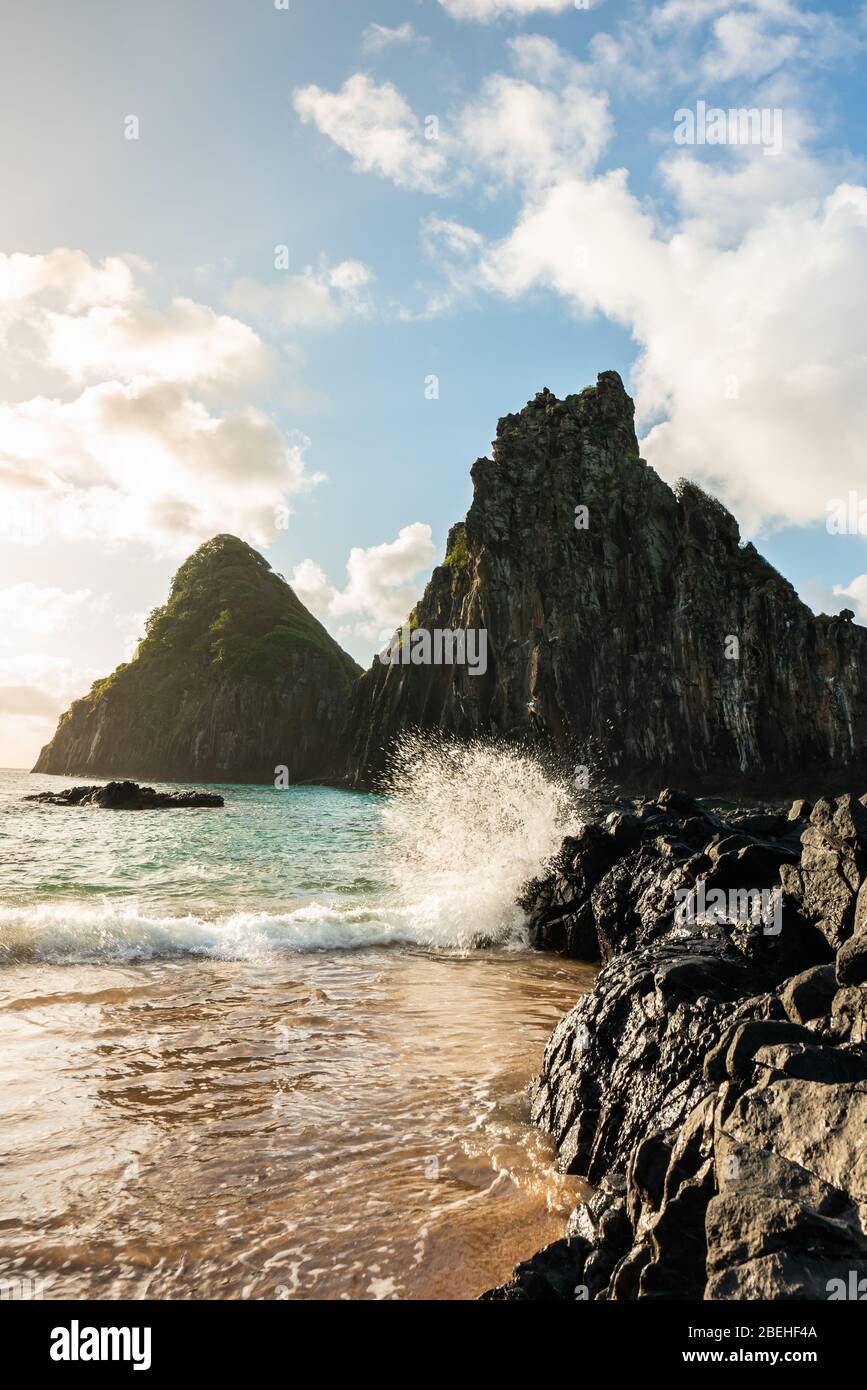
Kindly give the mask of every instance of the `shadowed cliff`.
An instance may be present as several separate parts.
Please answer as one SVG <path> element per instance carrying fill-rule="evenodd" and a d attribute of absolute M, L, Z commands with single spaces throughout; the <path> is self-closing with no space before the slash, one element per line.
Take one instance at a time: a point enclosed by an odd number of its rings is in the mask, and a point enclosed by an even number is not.
<path fill-rule="evenodd" d="M 674 491 L 639 457 L 631 402 L 616 372 L 604 372 L 596 385 L 560 401 L 544 390 L 519 413 L 500 420 L 491 458 L 478 459 L 471 470 L 475 495 L 465 521 L 450 531 L 446 555 L 400 634 L 399 661 L 374 663 L 364 675 L 255 550 L 231 536 L 215 537 L 180 567 L 166 606 L 155 611 L 135 658 L 70 707 L 34 771 L 179 780 L 269 782 L 284 764 L 292 781 L 326 781 L 358 787 L 375 786 L 397 736 L 409 729 L 434 730 L 462 738 L 489 734 L 532 744 L 591 769 L 591 779 L 638 790 L 667 781 L 697 792 L 801 793 L 816 785 L 832 792 L 867 771 L 867 632 L 844 615 L 815 617 L 787 581 L 740 538 L 737 523 L 724 506 L 687 482 Z M 459 630 L 485 633 L 485 661 L 472 665 L 412 664 L 422 634 Z"/>
<path fill-rule="evenodd" d="M 673 782 L 695 791 L 755 790 L 766 794 L 802 790 L 813 777 L 827 789 L 864 766 L 867 746 L 867 631 L 844 617 L 815 617 L 784 578 L 740 539 L 737 522 L 724 506 L 689 483 L 673 492 L 639 456 L 630 401 L 616 372 L 604 372 L 595 386 L 560 401 L 547 391 L 499 423 L 492 456 L 473 465 L 474 498 L 465 522 L 451 530 L 444 564 L 437 567 L 402 636 L 405 643 L 414 629 L 486 629 L 488 650 L 486 674 L 472 674 L 469 667 L 375 663 L 354 687 L 349 727 L 333 771 L 356 787 L 374 783 L 395 737 L 406 728 L 438 729 L 460 737 L 489 732 L 558 749 L 620 785 Z"/>
<path fill-rule="evenodd" d="M 315 780 L 329 761 L 344 721 L 350 685 L 360 670 L 256 551 L 233 536 L 220 535 L 200 547 L 177 571 L 167 604 L 149 616 L 146 635 L 133 660 L 99 683 L 62 716 L 55 737 L 42 751 L 34 772 L 221 782 L 273 782 L 277 765 L 287 766 L 290 781 Z"/>

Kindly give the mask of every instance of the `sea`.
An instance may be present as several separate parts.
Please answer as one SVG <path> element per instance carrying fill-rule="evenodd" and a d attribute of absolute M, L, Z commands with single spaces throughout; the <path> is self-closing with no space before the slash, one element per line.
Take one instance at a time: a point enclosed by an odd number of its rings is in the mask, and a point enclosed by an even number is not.
<path fill-rule="evenodd" d="M 126 812 L 44 805 L 24 798 L 86 780 L 0 771 L 0 1288 L 50 1299 L 469 1299 L 507 1278 L 514 1264 L 561 1235 L 583 1185 L 558 1172 L 549 1139 L 529 1124 L 527 1088 L 555 1022 L 593 982 L 590 967 L 531 951 L 516 895 L 581 821 L 571 792 L 527 753 L 495 747 L 416 743 L 405 750 L 386 792 L 371 794 L 325 788 L 225 785 L 225 808 Z"/>

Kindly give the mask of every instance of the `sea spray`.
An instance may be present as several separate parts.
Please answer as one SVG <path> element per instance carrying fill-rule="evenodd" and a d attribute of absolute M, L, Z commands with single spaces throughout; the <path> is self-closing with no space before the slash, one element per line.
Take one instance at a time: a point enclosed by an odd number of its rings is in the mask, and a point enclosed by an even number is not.
<path fill-rule="evenodd" d="M 286 954 L 400 946 L 463 952 L 484 941 L 516 947 L 526 939 L 515 897 L 579 822 L 574 782 L 528 750 L 486 741 L 455 743 L 435 735 L 404 737 L 393 757 L 386 796 L 310 787 L 235 786 L 225 789 L 226 813 L 218 820 L 184 821 L 183 835 L 167 834 L 166 812 L 143 811 L 119 819 L 22 801 L 35 784 L 26 774 L 0 774 L 0 823 L 15 824 L 28 848 L 27 865 L 14 857 L 0 863 L 0 968 L 42 961 L 65 965 L 127 963 L 184 958 L 265 963 Z"/>
<path fill-rule="evenodd" d="M 524 916 L 515 903 L 522 886 L 540 871 L 560 846 L 565 835 L 575 832 L 581 822 L 574 784 L 546 768 L 538 755 L 523 747 L 485 739 L 459 741 L 437 734 L 412 732 L 401 736 L 394 749 L 383 785 L 388 795 L 381 814 L 389 835 L 397 909 L 408 917 L 417 940 L 426 945 L 465 949 L 481 943 L 516 946 L 525 943 Z"/>

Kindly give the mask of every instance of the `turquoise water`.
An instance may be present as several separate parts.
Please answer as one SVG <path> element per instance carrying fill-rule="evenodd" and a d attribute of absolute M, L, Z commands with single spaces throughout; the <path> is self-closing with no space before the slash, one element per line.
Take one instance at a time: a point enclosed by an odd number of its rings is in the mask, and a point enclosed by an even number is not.
<path fill-rule="evenodd" d="M 512 753 L 417 748 L 390 797 L 377 797 L 319 788 L 226 787 L 224 810 L 121 812 L 27 804 L 24 794 L 72 784 L 72 779 L 0 773 L 0 1278 L 42 1280 L 47 1298 L 470 1298 L 506 1276 L 514 1263 L 563 1233 L 577 1184 L 557 1174 L 548 1141 L 528 1124 L 525 1088 L 556 1020 L 590 982 L 592 971 L 528 950 L 515 892 L 559 844 L 573 808 L 532 762 Z"/>
<path fill-rule="evenodd" d="M 156 909 L 170 911 L 179 905 L 211 915 L 229 904 L 252 911 L 309 900 L 327 891 L 355 901 L 385 888 L 385 879 L 371 877 L 381 842 L 380 797 L 319 788 L 289 788 L 234 785 L 209 789 L 223 793 L 227 805 L 222 810 L 142 812 L 93 815 L 93 808 L 59 808 L 23 801 L 25 795 L 72 785 L 75 779 L 0 772 L 0 897 L 28 902 L 69 896 L 119 901 L 133 893 L 143 895 Z"/>
<path fill-rule="evenodd" d="M 23 801 L 25 794 L 70 786 L 71 779 L 0 771 L 0 959 L 127 959 L 183 953 L 250 959 L 273 948 L 300 949 L 385 942 L 400 936 L 400 921 L 384 907 L 395 891 L 388 872 L 388 834 L 383 824 L 381 798 L 326 789 L 225 786 L 225 809 L 110 813 L 89 808 L 61 808 Z"/>
<path fill-rule="evenodd" d="M 514 903 L 522 885 L 558 847 L 575 816 L 567 796 L 529 757 L 515 752 L 425 745 L 410 749 L 405 778 L 388 797 L 309 787 L 224 786 L 225 808 L 118 812 L 89 807 L 60 807 L 25 801 L 27 794 L 68 786 L 70 779 L 14 772 L 0 772 L 0 961 L 146 959 L 182 954 L 253 960 L 275 952 L 398 944 L 466 951 L 482 940 L 513 949 L 524 945 L 523 918 Z"/>

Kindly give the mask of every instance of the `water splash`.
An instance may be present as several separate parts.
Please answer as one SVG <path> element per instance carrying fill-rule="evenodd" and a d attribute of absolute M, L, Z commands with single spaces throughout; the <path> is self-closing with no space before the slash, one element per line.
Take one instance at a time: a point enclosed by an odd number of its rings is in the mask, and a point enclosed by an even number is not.
<path fill-rule="evenodd" d="M 482 943 L 518 948 L 526 943 L 524 918 L 515 900 L 525 882 L 538 873 L 580 821 L 575 786 L 526 749 L 484 740 L 462 743 L 433 735 L 411 734 L 401 740 L 392 759 L 384 798 L 307 788 L 277 794 L 272 788 L 237 788 L 224 821 L 196 822 L 181 839 L 164 840 L 159 812 L 137 812 L 134 819 L 117 820 L 111 812 L 96 812 L 88 819 L 46 819 L 44 808 L 25 807 L 21 813 L 33 844 L 41 834 L 44 844 L 37 870 L 43 881 L 55 873 L 56 837 L 61 837 L 60 861 L 76 864 L 78 875 L 36 893 L 32 902 L 0 902 L 0 966 L 31 962 L 118 963 L 182 957 L 262 962 L 279 954 L 395 946 L 464 952 Z M 96 895 L 92 883 L 113 884 L 120 874 L 125 892 Z M 242 891 L 249 882 L 257 886 L 252 896 Z"/>
<path fill-rule="evenodd" d="M 390 836 L 397 906 L 410 918 L 419 940 L 431 945 L 465 948 L 484 942 L 516 946 L 525 944 L 524 916 L 515 901 L 523 885 L 541 870 L 559 848 L 565 835 L 576 833 L 580 820 L 574 785 L 546 769 L 539 757 L 523 747 L 482 739 L 463 742 L 432 734 L 408 733 L 398 741 L 384 784 L 389 796 L 382 815 Z"/>

